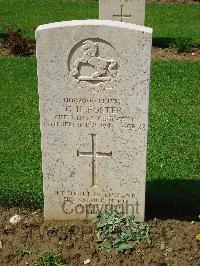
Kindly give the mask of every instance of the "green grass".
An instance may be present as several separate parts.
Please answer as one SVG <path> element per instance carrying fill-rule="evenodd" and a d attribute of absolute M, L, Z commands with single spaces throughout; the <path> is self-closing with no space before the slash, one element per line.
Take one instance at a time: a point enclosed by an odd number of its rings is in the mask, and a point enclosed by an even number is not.
<path fill-rule="evenodd" d="M 152 66 L 151 87 L 149 136 L 148 141 L 148 173 L 147 196 L 147 212 L 157 212 L 162 210 L 178 212 L 182 213 L 196 210 L 200 201 L 200 179 L 198 175 L 198 153 L 199 143 L 198 143 L 200 127 L 198 104 L 199 100 L 199 89 L 200 85 L 199 74 L 200 62 L 176 62 L 153 62 Z M 0 66 L 1 85 L 0 92 L 2 108 L 2 114 L 0 121 L 2 128 L 0 135 L 2 141 L 0 154 L 1 158 L 0 185 L 0 202 L 9 204 L 32 206 L 43 206 L 41 160 L 39 122 L 36 68 L 36 60 L 32 58 L 0 57 Z"/>
<path fill-rule="evenodd" d="M 200 128 L 199 105 L 199 91 L 200 85 L 199 72 L 200 62 L 193 63 L 191 62 L 155 62 L 153 65 L 151 81 L 150 123 L 149 142 L 149 180 L 162 178 L 163 179 L 189 179 L 196 180 L 198 174 L 197 170 L 198 158 L 198 149 Z"/>
<path fill-rule="evenodd" d="M 34 31 L 38 25 L 57 21 L 81 19 L 91 19 L 98 18 L 98 1 L 90 0 L 90 1 L 50 0 L 8 0 L 6 1 L 0 0 L 0 33 L 5 32 L 5 28 L 10 25 L 15 26 L 22 29 L 24 34 L 34 39 Z M 146 25 L 152 27 L 154 30 L 154 38 L 191 38 L 194 43 L 200 43 L 200 4 L 166 4 L 152 3 L 146 5 Z"/>
<path fill-rule="evenodd" d="M 199 208 L 200 196 L 200 177 L 199 172 L 200 166 L 199 162 L 200 138 L 199 95 L 200 81 L 199 76 L 200 62 L 178 62 L 170 61 L 168 62 L 154 62 L 152 70 L 151 83 L 150 112 L 150 116 L 148 146 L 148 171 L 147 198 L 146 203 L 148 207 L 146 213 L 166 213 L 166 215 L 170 215 L 174 214 L 178 215 L 182 214 L 187 215 L 192 213 L 195 214 Z"/>
<path fill-rule="evenodd" d="M 69 20 L 93 19 L 98 17 L 98 3 L 94 1 L 81 1 L 59 0 L 27 0 L 10 0 L 6 1 L 0 1 L 0 18 L 1 16 L 0 24 L 1 32 L 9 25 L 16 26 L 24 31 L 25 35 L 34 38 L 35 30 L 40 24 L 44 24 L 52 22 L 60 21 Z"/>
<path fill-rule="evenodd" d="M 11 203 L 33 205 L 37 205 L 42 202 L 42 183 L 41 164 L 40 141 L 38 105 L 36 69 L 36 64 L 35 60 L 26 58 L 12 58 L 0 57 L 0 75 L 1 77 L 0 90 L 2 109 L 2 114 L 0 124 L 2 125 L 1 136 L 1 150 L 0 157 L 1 157 L 0 200 L 4 200 Z"/>
<path fill-rule="evenodd" d="M 145 25 L 153 28 L 154 32 L 153 36 L 156 38 L 170 38 L 174 39 L 179 38 L 191 38 L 194 43 L 200 43 L 200 4 L 179 4 L 181 3 L 173 4 L 166 4 L 152 3 L 146 5 L 146 18 Z"/>

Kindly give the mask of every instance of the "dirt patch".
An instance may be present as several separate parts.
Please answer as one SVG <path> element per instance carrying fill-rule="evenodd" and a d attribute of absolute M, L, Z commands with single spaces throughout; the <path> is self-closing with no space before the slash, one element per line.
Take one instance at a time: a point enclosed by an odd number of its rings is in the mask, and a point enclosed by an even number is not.
<path fill-rule="evenodd" d="M 176 49 L 170 48 L 154 48 L 153 46 L 152 51 L 152 60 L 181 60 L 196 61 L 200 61 L 200 49 L 198 48 L 193 48 L 192 52 L 188 53 L 177 53 Z"/>
<path fill-rule="evenodd" d="M 4 45 L 3 46 L 1 42 L 0 45 L 0 55 L 3 56 L 7 56 L 12 55 L 11 51 L 8 47 L 7 49 Z"/>
<path fill-rule="evenodd" d="M 148 221 L 153 235 L 153 246 L 149 247 L 147 243 L 142 243 L 137 247 L 128 255 L 121 255 L 113 253 L 100 252 L 95 242 L 95 225 L 87 221 L 80 222 L 76 221 L 66 222 L 43 222 L 43 212 L 35 212 L 26 210 L 6 209 L 0 206 L 0 240 L 2 243 L 2 249 L 0 249 L 0 265 L 5 266 L 7 265 L 12 266 L 33 265 L 33 262 L 45 251 L 52 251 L 63 256 L 66 260 L 68 265 L 84 265 L 84 261 L 89 258 L 91 261 L 89 265 L 133 265 L 182 265 L 188 266 L 193 265 L 195 266 L 200 265 L 200 241 L 194 237 L 200 232 L 200 222 L 196 222 L 175 220 L 152 220 Z M 19 214 L 22 219 L 18 224 L 13 225 L 8 221 L 14 214 Z"/>
<path fill-rule="evenodd" d="M 21 37 L 20 35 L 18 36 L 15 32 L 11 34 L 10 35 L 8 38 L 0 40 L 0 56 L 35 56 L 36 54 L 36 46 L 34 41 L 30 39 Z"/>

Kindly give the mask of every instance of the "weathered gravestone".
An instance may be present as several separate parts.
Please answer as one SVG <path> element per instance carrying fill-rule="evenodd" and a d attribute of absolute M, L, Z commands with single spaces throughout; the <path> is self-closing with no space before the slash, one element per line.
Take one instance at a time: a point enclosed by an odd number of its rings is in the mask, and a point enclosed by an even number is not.
<path fill-rule="evenodd" d="M 99 19 L 106 20 L 113 20 L 123 22 L 131 23 L 140 25 L 144 25 L 145 17 L 145 0 L 99 0 Z"/>
<path fill-rule="evenodd" d="M 90 213 L 97 211 L 103 211 L 112 205 L 120 211 L 135 215 L 142 220 L 144 216 L 147 133 L 149 84 L 151 44 L 152 30 L 141 26 L 113 21 L 85 20 L 56 23 L 39 26 L 36 32 L 41 126 L 42 150 L 42 162 L 44 181 L 45 219 L 66 219 L 91 217 Z"/>

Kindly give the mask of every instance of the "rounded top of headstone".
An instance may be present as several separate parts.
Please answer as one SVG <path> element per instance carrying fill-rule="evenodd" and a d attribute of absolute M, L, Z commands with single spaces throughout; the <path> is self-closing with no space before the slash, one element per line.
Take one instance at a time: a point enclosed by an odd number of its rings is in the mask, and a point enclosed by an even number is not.
<path fill-rule="evenodd" d="M 36 30 L 36 35 L 37 33 L 37 32 L 50 29 L 53 29 L 65 27 L 86 26 L 102 26 L 115 27 L 122 28 L 139 31 L 152 34 L 153 31 L 152 28 L 147 27 L 130 23 L 122 22 L 107 20 L 101 20 L 95 19 L 97 20 L 78 20 L 66 21 L 51 23 L 38 26 L 38 27 Z"/>

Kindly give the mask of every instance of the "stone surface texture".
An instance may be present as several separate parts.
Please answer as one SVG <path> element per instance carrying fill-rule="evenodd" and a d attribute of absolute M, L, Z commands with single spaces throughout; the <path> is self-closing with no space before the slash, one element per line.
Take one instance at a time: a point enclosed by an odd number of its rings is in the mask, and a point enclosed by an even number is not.
<path fill-rule="evenodd" d="M 146 150 L 147 146 L 148 106 L 151 50 L 152 30 L 148 28 L 132 24 L 101 20 L 85 20 L 54 23 L 40 26 L 36 29 L 37 51 L 37 67 L 39 94 L 42 157 L 42 164 L 44 183 L 45 219 L 59 220 L 91 218 L 96 211 L 103 211 L 113 204 L 117 210 L 133 214 L 143 220 L 145 207 Z"/>
<path fill-rule="evenodd" d="M 136 24 L 140 25 L 144 25 L 145 17 L 145 0 L 99 0 L 99 19 L 106 20 L 113 20 L 123 22 Z"/>

